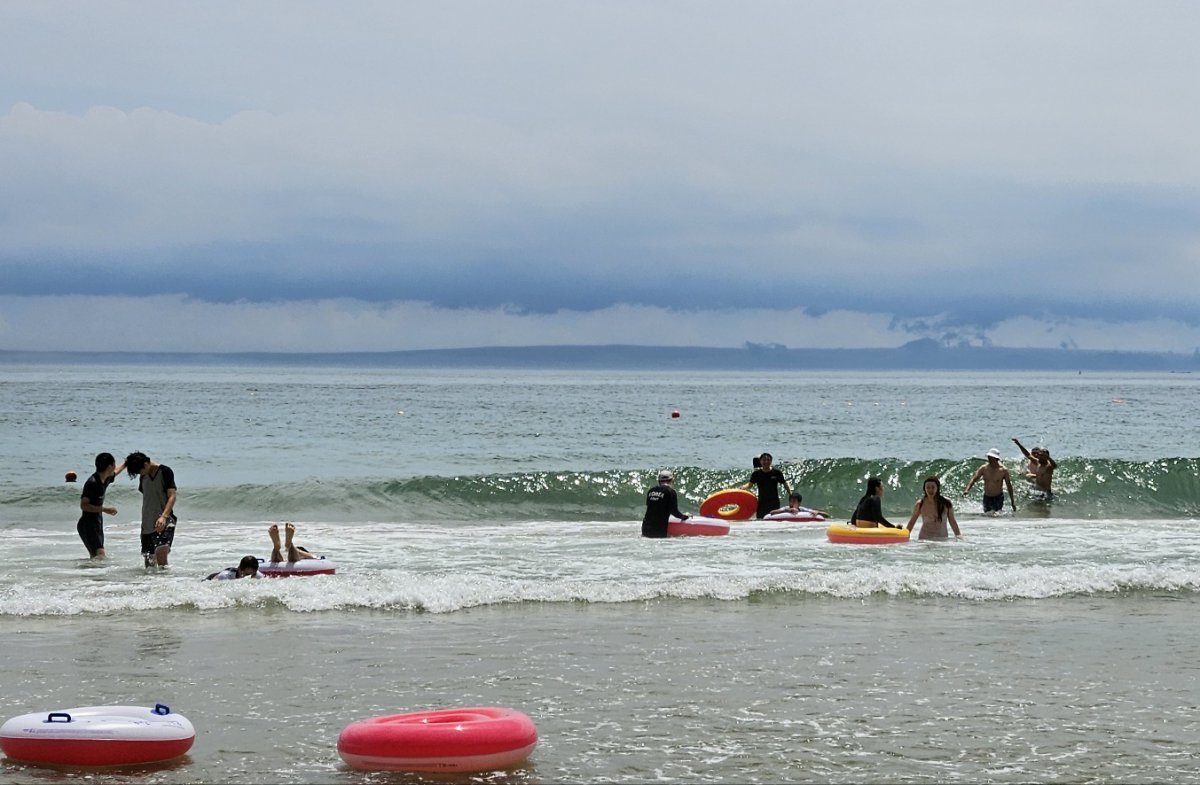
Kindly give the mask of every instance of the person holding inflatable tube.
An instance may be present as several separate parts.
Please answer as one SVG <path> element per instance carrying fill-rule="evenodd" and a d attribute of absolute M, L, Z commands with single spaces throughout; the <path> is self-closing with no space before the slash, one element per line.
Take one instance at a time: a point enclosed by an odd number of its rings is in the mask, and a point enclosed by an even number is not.
<path fill-rule="evenodd" d="M 216 580 L 220 581 L 238 579 L 247 577 L 254 578 L 263 578 L 262 574 L 258 570 L 258 558 L 251 555 L 247 555 L 242 558 L 237 566 L 228 568 L 208 575 L 205 580 Z"/>
<path fill-rule="evenodd" d="M 281 545 L 278 524 L 273 524 L 267 529 L 272 543 L 272 549 L 269 561 L 273 563 L 283 562 L 283 552 L 286 547 L 287 562 L 294 562 L 318 558 L 306 549 L 294 544 L 295 525 L 288 521 L 285 525 L 286 535 L 286 545 Z M 223 580 L 238 579 L 246 577 L 259 578 L 264 577 L 258 570 L 259 559 L 251 554 L 243 557 L 236 567 L 230 567 L 207 576 L 206 580 Z"/>
<path fill-rule="evenodd" d="M 872 477 L 867 480 L 866 492 L 856 506 L 855 511 L 848 524 L 861 528 L 875 528 L 879 526 L 890 528 L 904 528 L 888 521 L 883 515 L 881 504 L 884 488 L 881 478 Z"/>
<path fill-rule="evenodd" d="M 683 521 L 689 517 L 679 511 L 676 491 L 671 486 L 674 477 L 669 470 L 665 469 L 658 473 L 658 484 L 646 493 L 646 510 L 642 524 L 641 536 L 649 538 L 666 538 L 668 534 L 668 525 L 671 515 Z"/>
<path fill-rule="evenodd" d="M 781 484 L 790 496 L 791 488 L 781 470 L 772 467 L 774 457 L 769 453 L 764 452 L 755 461 L 755 468 L 747 482 L 740 487 L 748 489 L 752 486 L 757 486 L 757 501 L 756 518 L 761 519 L 781 506 L 779 490 Z"/>
<path fill-rule="evenodd" d="M 789 496 L 789 505 L 770 511 L 770 514 L 816 514 L 829 517 L 828 511 L 812 509 L 802 506 L 802 494 L 792 492 Z"/>

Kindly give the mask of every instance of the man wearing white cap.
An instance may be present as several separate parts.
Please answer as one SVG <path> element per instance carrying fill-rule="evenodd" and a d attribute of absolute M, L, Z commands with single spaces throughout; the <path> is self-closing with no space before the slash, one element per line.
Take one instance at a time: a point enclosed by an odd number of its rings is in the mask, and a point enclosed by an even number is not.
<path fill-rule="evenodd" d="M 666 538 L 669 520 L 672 515 L 681 520 L 689 518 L 678 510 L 677 494 L 672 487 L 673 475 L 669 470 L 663 469 L 658 474 L 658 484 L 647 492 L 646 501 L 646 511 L 642 524 L 642 536 L 650 538 Z"/>
<path fill-rule="evenodd" d="M 1003 492 L 1006 485 L 1012 510 L 1016 511 L 1013 489 L 1008 469 L 1000 463 L 1000 453 L 998 449 L 993 448 L 987 452 L 987 462 L 978 468 L 963 492 L 963 496 L 967 495 L 978 480 L 983 479 L 983 509 L 986 515 L 1000 512 L 1003 508 L 1004 496 Z"/>

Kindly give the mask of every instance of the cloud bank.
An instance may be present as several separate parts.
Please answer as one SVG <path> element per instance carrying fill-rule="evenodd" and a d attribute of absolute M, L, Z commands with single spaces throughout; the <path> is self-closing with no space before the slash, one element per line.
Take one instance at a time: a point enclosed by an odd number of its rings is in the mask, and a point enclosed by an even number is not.
<path fill-rule="evenodd" d="M 508 309 L 442 308 L 418 302 L 375 304 L 351 299 L 268 303 L 213 303 L 178 296 L 102 297 L 76 296 L 0 297 L 0 346 L 14 350 L 61 351 L 333 352 L 546 345 L 627 345 L 740 347 L 748 343 L 782 344 L 790 348 L 889 348 L 927 337 L 945 346 L 1006 346 L 1131 351 L 1146 350 L 1191 353 L 1200 349 L 1200 327 L 1162 318 L 1119 325 L 1097 319 L 1036 320 L 1021 316 L 1004 320 L 987 330 L 965 328 L 945 316 L 902 321 L 883 315 L 837 310 L 815 315 L 804 310 L 726 309 L 713 311 L 675 310 L 646 306 L 617 305 L 595 310 L 534 313 Z"/>
<path fill-rule="evenodd" d="M 0 54 L 0 348 L 38 348 L 92 333 L 98 313 L 112 313 L 162 350 L 359 350 L 540 343 L 738 344 L 767 338 L 792 346 L 894 346 L 916 337 L 1006 345 L 1192 351 L 1200 322 L 1199 89 L 1192 76 L 1200 65 L 1191 37 L 1200 7 L 1168 3 L 1132 13 L 1124 3 L 752 3 L 557 4 L 213 3 L 201 7 L 109 2 L 76 6 L 6 3 Z"/>

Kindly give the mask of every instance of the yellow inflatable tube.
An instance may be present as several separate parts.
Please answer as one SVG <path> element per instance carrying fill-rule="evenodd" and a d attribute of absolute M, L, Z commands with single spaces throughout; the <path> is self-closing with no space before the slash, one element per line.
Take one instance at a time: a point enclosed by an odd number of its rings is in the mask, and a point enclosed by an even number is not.
<path fill-rule="evenodd" d="M 891 528 L 870 524 L 866 528 L 846 523 L 833 523 L 827 529 L 827 538 L 832 543 L 855 544 L 891 544 L 909 542 L 910 531 L 905 528 Z"/>

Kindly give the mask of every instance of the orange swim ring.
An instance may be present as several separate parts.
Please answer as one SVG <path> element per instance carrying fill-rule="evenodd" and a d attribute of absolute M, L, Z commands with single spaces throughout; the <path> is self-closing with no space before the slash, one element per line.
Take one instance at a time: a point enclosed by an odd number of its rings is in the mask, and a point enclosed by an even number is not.
<path fill-rule="evenodd" d="M 749 520 L 755 516 L 757 509 L 757 498 L 755 494 L 745 489 L 725 489 L 714 493 L 707 497 L 701 504 L 699 508 L 700 516 L 725 520 Z"/>

